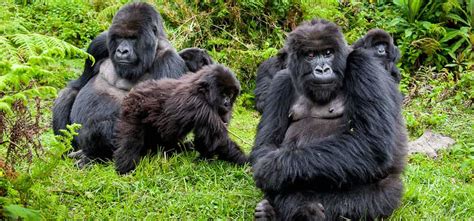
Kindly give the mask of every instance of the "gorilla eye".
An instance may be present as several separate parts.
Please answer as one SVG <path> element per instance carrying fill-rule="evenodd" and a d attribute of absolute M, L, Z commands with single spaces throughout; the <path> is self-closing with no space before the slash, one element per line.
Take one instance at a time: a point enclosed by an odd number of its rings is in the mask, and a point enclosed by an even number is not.
<path fill-rule="evenodd" d="M 156 35 L 157 35 L 157 28 L 158 27 L 154 26 L 152 28 L 153 33 Z"/>
<path fill-rule="evenodd" d="M 327 49 L 326 51 L 325 49 L 324 56 L 327 57 L 328 57 L 332 55 L 333 54 L 333 50 L 331 49 Z"/>
<path fill-rule="evenodd" d="M 314 58 L 315 55 L 314 52 L 308 52 L 307 55 L 308 58 Z"/>

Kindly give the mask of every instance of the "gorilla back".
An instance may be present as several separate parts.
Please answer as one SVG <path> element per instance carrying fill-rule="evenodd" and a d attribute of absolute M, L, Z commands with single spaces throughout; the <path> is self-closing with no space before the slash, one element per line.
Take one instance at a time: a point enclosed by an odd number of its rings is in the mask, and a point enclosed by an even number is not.
<path fill-rule="evenodd" d="M 107 40 L 108 58 L 98 61 L 89 77 L 91 77 L 79 92 L 73 101 L 69 116 L 61 116 L 70 120 L 70 122 L 82 124 L 79 134 L 75 139 L 76 148 L 82 149 L 82 156 L 78 163 L 80 167 L 94 159 L 111 159 L 114 148 L 112 144 L 115 122 L 118 117 L 122 100 L 125 94 L 136 84 L 146 79 L 157 79 L 165 77 L 177 78 L 184 74 L 187 70 L 185 63 L 167 40 L 163 28 L 161 16 L 153 7 L 145 3 L 132 3 L 121 8 L 114 17 L 112 24 L 108 31 L 99 37 Z M 64 104 L 72 100 L 62 100 L 62 95 L 55 104 Z M 72 93 L 69 98 L 74 97 Z M 99 45 L 96 41 L 95 45 Z"/>

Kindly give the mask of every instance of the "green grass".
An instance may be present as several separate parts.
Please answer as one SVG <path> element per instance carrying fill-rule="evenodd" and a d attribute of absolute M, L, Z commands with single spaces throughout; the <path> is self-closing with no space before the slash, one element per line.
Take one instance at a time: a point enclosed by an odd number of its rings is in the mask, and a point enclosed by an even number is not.
<path fill-rule="evenodd" d="M 153 220 L 179 219 L 184 220 L 206 220 L 210 218 L 223 219 L 251 220 L 256 203 L 261 199 L 262 193 L 255 187 L 249 166 L 239 167 L 220 161 L 198 161 L 195 151 L 173 156 L 162 156 L 148 157 L 142 161 L 134 173 L 123 176 L 116 174 L 112 163 L 97 164 L 83 170 L 75 168 L 71 159 L 63 159 L 52 175 L 35 183 L 28 197 L 28 207 L 39 210 L 43 219 L 128 219 L 135 218 Z M 410 158 L 404 177 L 406 191 L 402 205 L 392 217 L 393 220 L 404 219 L 411 219 L 445 220 L 449 219 L 464 220 L 474 217 L 474 191 L 472 169 L 467 151 L 472 147 L 472 125 L 463 123 L 461 127 L 455 127 L 465 116 L 452 117 L 453 122 L 449 122 L 453 127 L 442 127 L 438 130 L 451 133 L 458 142 L 451 151 L 444 151 L 434 160 L 421 155 L 415 155 Z M 249 153 L 254 137 L 259 115 L 255 112 L 237 106 L 230 129 L 237 136 L 231 136 Z"/>

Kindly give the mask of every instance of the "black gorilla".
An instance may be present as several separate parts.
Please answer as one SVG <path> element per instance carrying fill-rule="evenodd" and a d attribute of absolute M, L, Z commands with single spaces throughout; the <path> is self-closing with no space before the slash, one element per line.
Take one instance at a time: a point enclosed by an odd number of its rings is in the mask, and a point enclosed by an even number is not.
<path fill-rule="evenodd" d="M 277 72 L 286 68 L 287 52 L 285 48 L 281 48 L 277 55 L 268 59 L 259 65 L 258 70 L 257 68 L 256 89 L 254 90 L 255 98 L 256 110 L 262 113 L 264 108 L 265 99 L 269 88 L 273 78 Z"/>
<path fill-rule="evenodd" d="M 401 79 L 400 72 L 396 65 L 400 57 L 400 51 L 395 45 L 391 36 L 386 32 L 380 29 L 374 29 L 369 31 L 366 35 L 359 39 L 352 45 L 353 49 L 363 48 L 373 52 L 375 56 L 381 61 L 385 68 L 385 69 L 389 71 L 395 81 L 399 83 Z M 288 53 L 286 48 L 282 48 L 276 56 L 272 57 L 265 61 L 258 67 L 257 72 L 256 88 L 254 92 L 255 96 L 256 110 L 262 113 L 264 108 L 265 99 L 272 80 L 277 73 L 287 67 L 287 62 Z"/>
<path fill-rule="evenodd" d="M 400 72 L 396 65 L 400 57 L 400 52 L 398 48 L 394 44 L 393 38 L 388 33 L 383 30 L 379 29 L 373 29 L 368 32 L 364 37 L 359 39 L 352 45 L 353 49 L 357 49 L 362 48 L 372 51 L 376 57 L 380 60 L 386 70 L 388 70 L 393 78 L 397 83 L 400 83 L 401 77 Z"/>
<path fill-rule="evenodd" d="M 114 17 L 112 24 L 108 31 L 98 36 L 92 43 L 89 49 L 96 58 L 105 56 L 104 51 L 108 51 L 108 55 L 91 67 L 87 60 L 83 75 L 77 80 L 71 83 L 72 87 L 68 87 L 61 92 L 53 109 L 53 126 L 56 130 L 64 128 L 67 123 L 78 123 L 83 125 L 75 139 L 74 144 L 80 150 L 78 154 L 81 158 L 78 163 L 80 167 L 94 159 L 111 159 L 113 151 L 112 141 L 115 123 L 119 113 L 122 99 L 135 84 L 147 79 L 157 79 L 165 77 L 177 78 L 184 74 L 187 70 L 185 63 L 168 41 L 164 32 L 161 16 L 153 7 L 145 3 L 132 3 L 121 8 Z M 108 48 L 104 48 L 103 40 Z"/>
<path fill-rule="evenodd" d="M 201 157 L 208 158 L 216 155 L 221 159 L 240 164 L 247 162 L 247 158 L 237 144 L 229 139 L 226 126 L 230 119 L 233 104 L 240 90 L 240 84 L 231 71 L 220 65 L 210 65 L 195 73 L 186 75 L 178 79 L 167 79 L 146 81 L 137 85 L 125 98 L 122 105 L 122 112 L 117 127 L 117 149 L 114 154 L 117 171 L 122 174 L 133 170 L 143 156 L 149 152 L 156 152 L 157 145 L 163 148 L 162 151 L 176 152 L 190 145 L 178 145 L 190 131 L 194 131 L 194 148 L 200 153 Z"/>
<path fill-rule="evenodd" d="M 60 129 L 65 129 L 67 124 L 71 124 L 69 117 L 72 106 L 79 90 L 83 88 L 91 78 L 95 76 L 99 72 L 94 70 L 98 68 L 100 62 L 94 63 L 91 59 L 87 58 L 85 62 L 83 74 L 77 79 L 69 82 L 68 86 L 61 91 L 55 104 L 53 111 L 53 131 L 58 135 Z M 202 68 L 203 66 L 215 63 L 206 50 L 198 48 L 186 48 L 179 52 L 180 57 L 183 59 L 187 68 L 191 72 L 196 72 Z M 100 61 L 109 57 L 109 52 L 107 46 L 107 40 L 108 32 L 106 30 L 92 40 L 86 52 L 93 56 L 95 61 Z M 160 31 L 160 37 L 166 38 L 166 35 Z"/>
<path fill-rule="evenodd" d="M 202 67 L 207 65 L 214 64 L 214 62 L 206 50 L 198 48 L 187 48 L 180 51 L 179 54 L 181 57 L 185 62 L 187 67 L 190 72 L 196 72 L 202 68 Z"/>
<path fill-rule="evenodd" d="M 265 198 L 256 207 L 255 218 L 259 220 L 332 220 L 347 218 L 355 220 L 387 217 L 399 206 L 403 187 L 400 176 L 404 168 L 407 138 L 401 112 L 401 98 L 396 84 L 384 68 L 375 58 L 372 52 L 365 49 L 350 51 L 337 25 L 324 20 L 312 20 L 301 25 L 289 34 L 286 44 L 288 51 L 288 68 L 276 76 L 272 83 L 263 115 L 258 127 L 257 135 L 251 158 L 256 184 L 265 194 Z"/>

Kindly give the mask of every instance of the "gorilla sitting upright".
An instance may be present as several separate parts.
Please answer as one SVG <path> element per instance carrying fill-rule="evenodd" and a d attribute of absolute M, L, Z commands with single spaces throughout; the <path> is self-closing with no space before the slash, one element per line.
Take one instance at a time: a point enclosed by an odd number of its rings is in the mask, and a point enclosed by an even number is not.
<path fill-rule="evenodd" d="M 370 50 L 359 48 L 351 52 L 338 26 L 328 21 L 315 19 L 304 23 L 289 34 L 286 43 L 288 50 L 288 68 L 276 75 L 271 84 L 261 120 L 258 126 L 255 144 L 251 154 L 251 159 L 256 184 L 265 194 L 265 198 L 256 207 L 255 216 L 256 220 L 328 220 L 349 219 L 356 220 L 365 219 L 372 220 L 387 217 L 399 206 L 403 190 L 403 186 L 400 176 L 404 168 L 407 138 L 401 112 L 401 97 L 396 83 Z"/>
<path fill-rule="evenodd" d="M 83 74 L 80 79 L 72 82 L 70 86 L 61 91 L 53 109 L 53 127 L 56 133 L 60 129 L 64 129 L 66 124 L 73 123 L 83 124 L 79 134 L 75 139 L 73 145 L 80 150 L 78 165 L 82 166 L 92 160 L 99 159 L 103 160 L 112 158 L 113 146 L 112 142 L 115 124 L 120 110 L 120 106 L 123 98 L 134 85 L 146 79 L 177 78 L 186 73 L 187 69 L 185 63 L 167 39 L 163 27 L 161 15 L 151 6 L 145 3 L 131 3 L 121 8 L 114 17 L 112 24 L 108 31 L 103 33 L 93 41 L 88 51 L 94 52 L 97 57 L 104 57 L 104 45 L 99 43 L 105 39 L 108 52 L 108 56 L 96 63 L 93 68 L 86 66 Z"/>
<path fill-rule="evenodd" d="M 394 43 L 393 39 L 390 34 L 380 29 L 373 29 L 368 31 L 366 35 L 357 40 L 352 46 L 353 49 L 363 48 L 372 52 L 375 58 L 379 60 L 385 68 L 392 76 L 397 83 L 400 83 L 401 78 L 400 71 L 396 65 L 400 57 L 400 51 Z M 285 47 L 279 50 L 277 55 L 268 59 L 258 66 L 257 72 L 256 87 L 254 92 L 255 94 L 255 98 L 256 110 L 262 113 L 265 105 L 265 101 L 268 91 L 273 79 L 278 73 L 278 72 L 287 68 L 287 61 L 288 53 Z"/>

